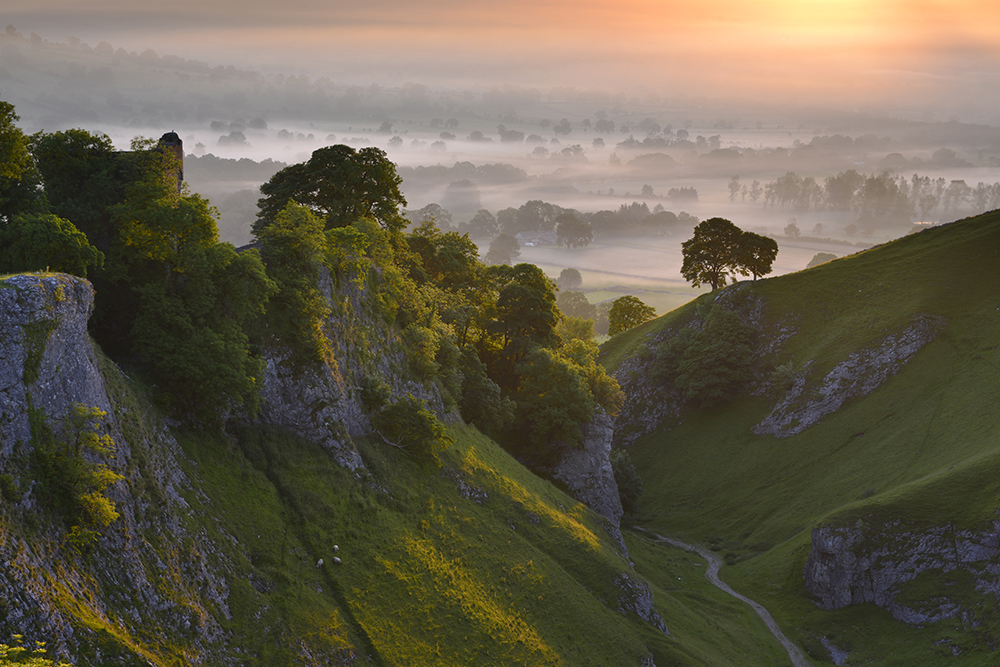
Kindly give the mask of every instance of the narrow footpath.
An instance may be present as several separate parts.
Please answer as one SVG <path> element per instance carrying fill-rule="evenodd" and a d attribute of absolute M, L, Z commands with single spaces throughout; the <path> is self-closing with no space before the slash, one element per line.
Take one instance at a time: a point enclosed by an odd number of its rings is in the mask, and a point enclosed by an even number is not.
<path fill-rule="evenodd" d="M 748 604 L 758 615 L 781 645 L 785 648 L 794 667 L 811 667 L 812 663 L 807 659 L 799 647 L 785 636 L 778 625 L 768 611 L 760 604 L 738 593 L 719 578 L 719 571 L 722 564 L 722 558 L 717 554 L 704 547 L 696 545 L 691 545 L 675 539 L 662 536 L 646 529 L 635 527 L 651 536 L 657 541 L 668 544 L 695 553 L 704 558 L 708 563 L 706 577 L 713 585 L 732 596 Z"/>

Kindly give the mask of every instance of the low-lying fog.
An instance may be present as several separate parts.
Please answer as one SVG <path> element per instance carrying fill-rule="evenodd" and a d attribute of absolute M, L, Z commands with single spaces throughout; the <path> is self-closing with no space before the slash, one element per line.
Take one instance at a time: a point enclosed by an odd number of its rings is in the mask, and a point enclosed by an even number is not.
<path fill-rule="evenodd" d="M 186 178 L 192 190 L 208 196 L 221 212 L 220 228 L 225 239 L 238 244 L 249 241 L 258 187 L 284 165 L 307 160 L 314 149 L 335 143 L 380 148 L 397 164 L 412 220 L 433 212 L 441 224 L 462 231 L 480 208 L 496 215 L 537 199 L 593 221 L 596 238 L 587 248 L 523 247 L 520 260 L 536 262 L 554 276 L 567 266 L 583 271 L 587 289 L 648 290 L 659 310 L 693 294 L 679 276 L 680 246 L 696 220 L 717 216 L 780 240 L 775 274 L 802 269 L 818 251 L 841 255 L 915 230 L 915 223 L 948 221 L 1000 206 L 1000 129 L 915 110 L 904 118 L 825 107 L 688 96 L 670 89 L 620 92 L 557 86 L 473 85 L 466 88 L 419 83 L 390 86 L 376 76 L 364 87 L 304 73 L 277 73 L 189 59 L 150 48 L 129 51 L 102 40 L 89 44 L 75 37 L 52 37 L 11 25 L 0 37 L 0 99 L 13 103 L 25 132 L 53 131 L 75 127 L 105 133 L 124 151 L 132 138 L 176 131 L 184 141 Z M 635 202 L 644 208 L 626 232 L 589 216 L 599 211 L 616 211 Z M 649 231 L 639 218 L 660 211 L 689 214 L 685 223 Z M 491 238 L 472 234 L 485 253 Z"/>

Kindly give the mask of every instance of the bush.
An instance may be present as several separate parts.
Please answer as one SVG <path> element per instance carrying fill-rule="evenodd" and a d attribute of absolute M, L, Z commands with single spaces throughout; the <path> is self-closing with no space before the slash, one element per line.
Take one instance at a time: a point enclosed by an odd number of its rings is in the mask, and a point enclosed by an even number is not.
<path fill-rule="evenodd" d="M 0 667 L 12 667 L 16 665 L 27 665 L 31 667 L 72 667 L 69 663 L 52 661 L 42 656 L 46 653 L 45 642 L 35 642 L 35 647 L 32 651 L 20 645 L 23 637 L 19 635 L 13 635 L 13 645 L 0 643 Z"/>
<path fill-rule="evenodd" d="M 397 402 L 385 406 L 375 418 L 376 431 L 386 442 L 398 448 L 439 464 L 439 452 L 454 442 L 452 438 L 447 435 L 445 427 L 433 412 L 427 409 L 424 401 L 416 398 L 411 393 Z"/>
<path fill-rule="evenodd" d="M 721 306 L 699 307 L 699 313 L 704 319 L 700 330 L 689 326 L 660 346 L 654 374 L 661 382 L 673 384 L 687 400 L 705 405 L 711 405 L 726 402 L 751 380 L 751 343 L 755 330 L 743 322 L 737 314 Z"/>
<path fill-rule="evenodd" d="M 16 483 L 12 475 L 8 473 L 0 474 L 0 495 L 6 502 L 13 503 L 19 499 L 19 495 Z"/>
<path fill-rule="evenodd" d="M 514 419 L 514 402 L 502 395 L 500 387 L 487 376 L 487 370 L 473 346 L 469 345 L 462 350 L 459 367 L 462 380 L 459 405 L 462 418 L 468 423 L 475 424 L 483 433 L 494 434 L 502 430 Z"/>
<path fill-rule="evenodd" d="M 86 278 L 89 268 L 101 268 L 104 264 L 104 254 L 91 245 L 86 235 L 69 221 L 50 214 L 27 214 L 16 217 L 5 225 L 0 224 L 0 272 L 37 271 L 48 270 L 68 273 Z"/>
<path fill-rule="evenodd" d="M 66 418 L 62 436 L 57 439 L 47 425 L 41 411 L 31 410 L 35 468 L 40 480 L 39 496 L 43 503 L 63 514 L 70 529 L 70 538 L 77 547 L 93 541 L 100 531 L 115 521 L 119 515 L 113 502 L 105 496 L 106 489 L 124 478 L 105 465 L 88 461 L 83 457 L 84 453 L 113 458 L 116 445 L 109 434 L 98 435 L 106 413 L 97 408 L 74 404 L 71 414 Z"/>

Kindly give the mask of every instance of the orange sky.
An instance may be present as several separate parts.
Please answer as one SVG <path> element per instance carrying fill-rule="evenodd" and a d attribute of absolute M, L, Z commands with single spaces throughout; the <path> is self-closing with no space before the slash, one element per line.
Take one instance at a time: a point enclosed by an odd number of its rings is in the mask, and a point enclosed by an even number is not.
<path fill-rule="evenodd" d="M 285 0 L 173 0 L 169 3 L 146 0 L 7 0 L 14 6 L 4 14 L 21 30 L 42 32 L 47 21 L 63 32 L 42 35 L 53 41 L 73 32 L 115 32 L 109 39 L 163 41 L 178 48 L 160 47 L 159 51 L 197 57 L 193 50 L 214 54 L 231 49 L 245 59 L 321 63 L 355 64 L 430 84 L 440 75 L 492 83 L 610 87 L 640 84 L 652 90 L 685 90 L 690 94 L 777 94 L 806 102 L 848 98 L 860 100 L 887 96 L 975 95 L 996 87 L 1000 59 L 1000 3 L 992 0 L 711 0 L 677 2 L 660 0 L 523 0 L 479 2 L 472 0 Z"/>

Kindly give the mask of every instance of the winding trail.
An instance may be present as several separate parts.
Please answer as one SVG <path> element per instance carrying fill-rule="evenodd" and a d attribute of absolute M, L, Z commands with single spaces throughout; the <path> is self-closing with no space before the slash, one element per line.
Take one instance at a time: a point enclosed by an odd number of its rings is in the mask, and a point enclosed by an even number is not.
<path fill-rule="evenodd" d="M 636 528 L 652 536 L 657 541 L 671 545 L 696 554 L 706 559 L 708 565 L 705 576 L 713 585 L 732 596 L 748 604 L 763 621 L 777 640 L 786 650 L 792 663 L 796 667 L 811 667 L 812 663 L 807 659 L 799 647 L 785 636 L 778 625 L 768 611 L 760 604 L 736 592 L 727 584 L 720 579 L 719 570 L 723 562 L 719 555 L 699 545 L 691 545 L 675 539 L 666 537 L 645 529 L 637 527 Z"/>

